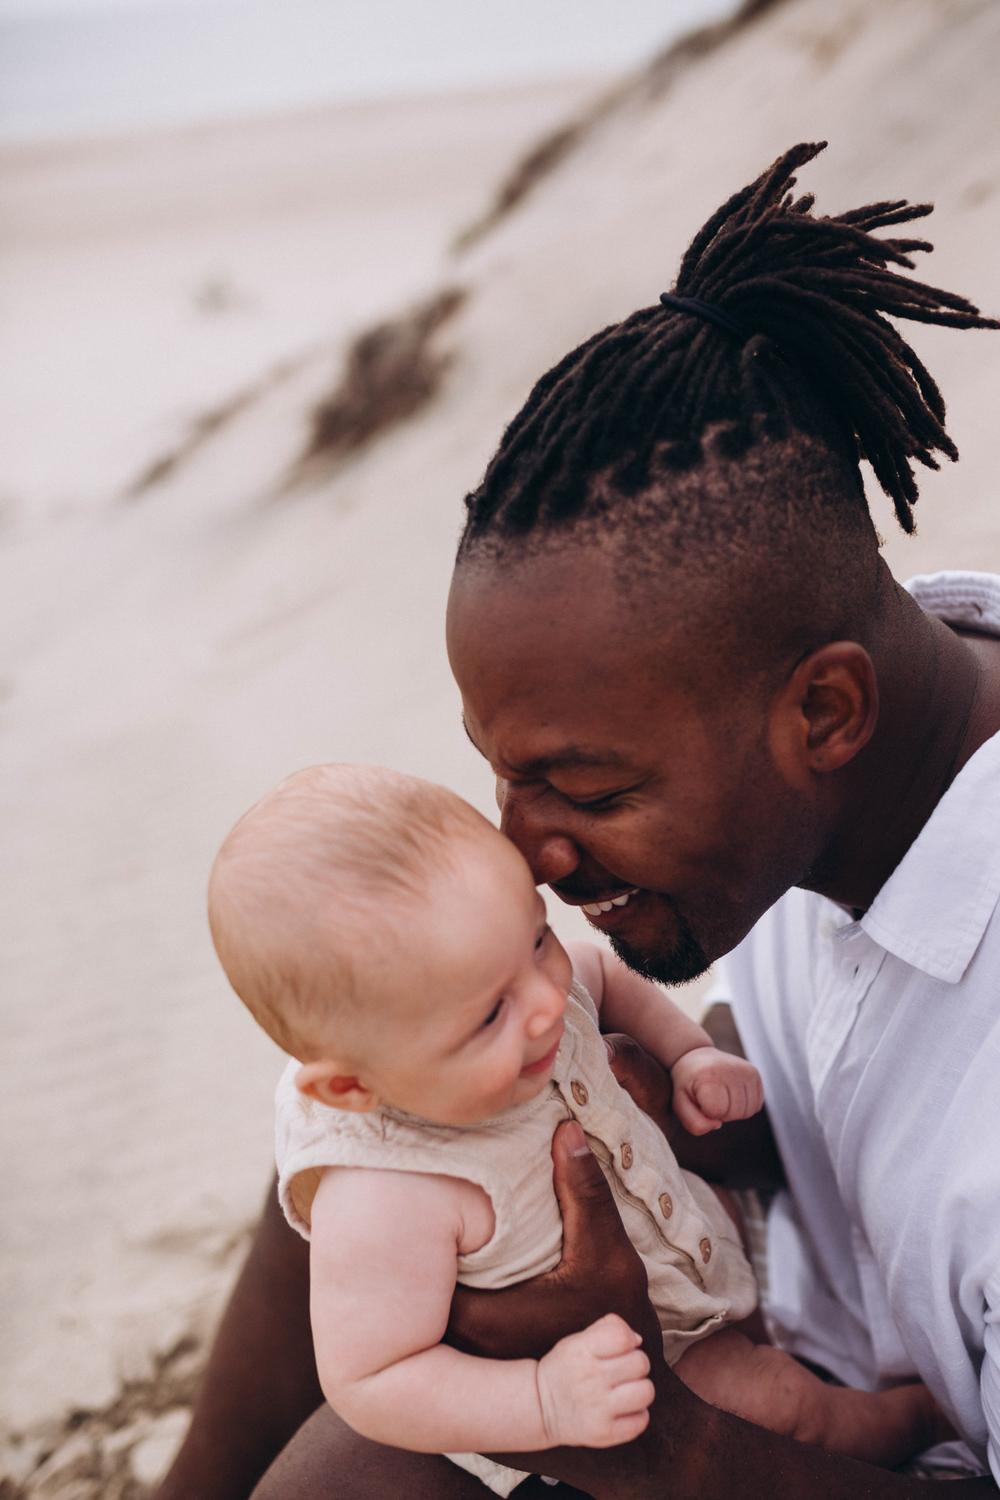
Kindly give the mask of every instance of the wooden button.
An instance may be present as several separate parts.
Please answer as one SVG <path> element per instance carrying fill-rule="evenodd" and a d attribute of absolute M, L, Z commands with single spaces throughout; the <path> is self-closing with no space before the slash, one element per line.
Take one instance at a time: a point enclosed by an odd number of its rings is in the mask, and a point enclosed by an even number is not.
<path fill-rule="evenodd" d="M 633 1149 L 628 1141 L 621 1144 L 621 1163 L 624 1170 L 628 1170 L 632 1167 L 634 1159 Z"/>
<path fill-rule="evenodd" d="M 664 1192 L 659 1196 L 659 1206 L 665 1219 L 669 1219 L 673 1211 L 673 1202 L 671 1197 L 668 1193 Z"/>
<path fill-rule="evenodd" d="M 702 1261 L 707 1264 L 710 1261 L 712 1253 L 712 1245 L 710 1239 L 706 1237 L 701 1239 L 699 1245 Z"/>
<path fill-rule="evenodd" d="M 586 1106 L 589 1100 L 589 1093 L 585 1086 L 578 1080 L 571 1081 L 571 1091 L 574 1099 L 578 1106 L 582 1107 Z"/>

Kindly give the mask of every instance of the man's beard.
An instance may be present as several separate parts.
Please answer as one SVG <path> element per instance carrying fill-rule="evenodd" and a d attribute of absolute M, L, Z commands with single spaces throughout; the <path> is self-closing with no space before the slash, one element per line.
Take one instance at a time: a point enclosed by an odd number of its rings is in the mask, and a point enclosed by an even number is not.
<path fill-rule="evenodd" d="M 652 954 L 641 952 L 616 935 L 608 934 L 611 946 L 621 960 L 639 974 L 664 984 L 679 985 L 693 980 L 706 973 L 711 964 L 685 918 L 671 902 L 675 927 L 671 935 L 669 949 L 665 935 L 662 948 Z"/>

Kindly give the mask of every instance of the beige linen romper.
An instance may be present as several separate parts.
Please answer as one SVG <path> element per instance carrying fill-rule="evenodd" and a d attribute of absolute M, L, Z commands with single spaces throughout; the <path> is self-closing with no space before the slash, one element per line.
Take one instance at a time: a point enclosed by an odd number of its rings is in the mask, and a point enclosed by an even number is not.
<path fill-rule="evenodd" d="M 478 1183 L 490 1198 L 496 1221 L 493 1236 L 483 1248 L 457 1259 L 458 1281 L 476 1288 L 499 1289 L 552 1268 L 561 1257 L 562 1224 L 552 1183 L 551 1138 L 560 1121 L 577 1118 L 612 1190 L 625 1227 L 647 1270 L 650 1297 L 659 1317 L 666 1361 L 674 1365 L 689 1345 L 750 1314 L 757 1302 L 756 1285 L 733 1224 L 708 1184 L 680 1168 L 663 1135 L 614 1079 L 590 994 L 574 980 L 567 1005 L 565 1029 L 549 1086 L 529 1102 L 476 1126 L 440 1126 L 385 1106 L 366 1114 L 336 1110 L 303 1096 L 293 1084 L 298 1063 L 290 1063 L 279 1082 L 276 1098 L 276 1149 L 281 1203 L 290 1224 L 308 1239 L 311 1204 L 324 1168 L 337 1165 L 446 1174 Z M 500 1495 L 508 1495 L 525 1475 L 475 1455 L 452 1456 Z"/>

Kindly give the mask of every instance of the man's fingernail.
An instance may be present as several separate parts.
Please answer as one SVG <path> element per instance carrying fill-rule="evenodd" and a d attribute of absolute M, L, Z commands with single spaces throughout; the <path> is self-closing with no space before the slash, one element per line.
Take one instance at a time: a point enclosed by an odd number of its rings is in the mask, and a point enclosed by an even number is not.
<path fill-rule="evenodd" d="M 589 1154 L 583 1130 L 577 1121 L 573 1121 L 567 1128 L 566 1132 L 570 1154 L 575 1157 L 583 1156 Z"/>

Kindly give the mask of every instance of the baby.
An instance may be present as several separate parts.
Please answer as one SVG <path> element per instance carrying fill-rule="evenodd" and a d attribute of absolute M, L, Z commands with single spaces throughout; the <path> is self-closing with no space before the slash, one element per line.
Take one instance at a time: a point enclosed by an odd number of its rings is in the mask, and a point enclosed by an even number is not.
<path fill-rule="evenodd" d="M 547 924 L 543 902 L 520 853 L 473 809 L 443 788 L 374 767 L 314 767 L 289 778 L 248 812 L 230 833 L 212 868 L 208 906 L 215 945 L 232 985 L 271 1038 L 294 1056 L 277 1089 L 277 1137 L 280 1199 L 292 1225 L 311 1240 L 311 1313 L 317 1364 L 326 1399 L 351 1426 L 375 1441 L 420 1451 L 447 1452 L 504 1496 L 525 1477 L 478 1454 L 627 1443 L 645 1428 L 654 1391 L 639 1336 L 614 1314 L 559 1342 L 540 1360 L 490 1360 L 463 1354 L 442 1343 L 456 1282 L 497 1289 L 551 1268 L 561 1257 L 561 1223 L 552 1184 L 550 1142 L 557 1124 L 575 1117 L 605 1174 L 627 1231 L 644 1262 L 669 1364 L 701 1397 L 771 1429 L 890 1466 L 938 1438 L 938 1411 L 922 1385 L 868 1393 L 825 1384 L 786 1355 L 751 1341 L 736 1327 L 756 1306 L 756 1287 L 735 1224 L 710 1186 L 679 1167 L 662 1134 L 614 1080 L 599 1027 L 628 1032 L 671 1070 L 674 1109 L 685 1128 L 698 1134 L 758 1111 L 763 1097 L 755 1068 L 714 1048 L 707 1034 L 652 985 L 591 944 L 564 949 Z"/>

